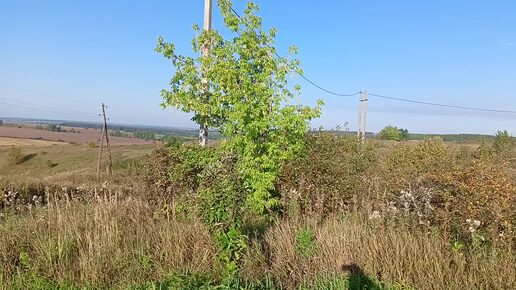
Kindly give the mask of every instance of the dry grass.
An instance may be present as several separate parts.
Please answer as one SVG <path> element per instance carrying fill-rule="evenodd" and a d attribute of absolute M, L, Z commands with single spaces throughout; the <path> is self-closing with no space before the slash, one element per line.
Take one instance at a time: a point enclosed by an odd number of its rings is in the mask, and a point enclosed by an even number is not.
<path fill-rule="evenodd" d="M 167 214 L 174 213 L 160 203 L 166 200 L 132 171 L 146 171 L 144 166 L 132 168 L 131 162 L 139 160 L 150 150 L 150 146 L 115 146 L 116 168 L 115 180 L 101 194 L 102 198 L 94 198 L 93 188 L 101 186 L 94 179 L 97 149 L 82 145 L 53 146 L 47 149 L 24 147 L 21 156 L 32 156 L 13 167 L 2 166 L 2 158 L 9 153 L 0 149 L 0 185 L 5 194 L 14 188 L 23 197 L 16 205 L 24 210 L 4 210 L 0 221 L 0 289 L 24 285 L 26 276 L 43 277 L 60 285 L 68 282 L 78 287 L 121 288 L 153 281 L 164 281 L 170 273 L 194 273 L 216 284 L 221 278 L 215 243 L 206 228 L 194 218 L 195 204 L 176 200 L 183 213 L 177 215 L 179 220 L 169 219 Z M 360 286 L 387 287 L 426 289 L 516 289 L 516 254 L 510 243 L 476 243 L 447 232 L 438 222 L 424 226 L 411 219 L 412 215 L 392 217 L 379 210 L 383 217 L 370 220 L 364 217 L 386 201 L 379 198 L 390 192 L 379 186 L 360 186 L 347 179 L 353 178 L 367 182 L 369 164 L 361 164 L 362 152 L 349 149 L 339 151 L 344 170 L 333 170 L 333 142 L 304 162 L 311 165 L 304 168 L 302 161 L 286 179 L 293 186 L 304 186 L 303 196 L 314 202 L 314 209 L 331 208 L 322 215 L 324 219 L 309 219 L 320 210 L 303 210 L 299 207 L 285 208 L 289 211 L 264 232 L 250 239 L 246 254 L 242 260 L 242 275 L 245 280 L 253 282 L 269 279 L 283 289 L 327 289 L 332 282 L 332 289 L 351 287 L 354 277 L 359 276 Z M 385 173 L 375 180 L 393 187 L 393 194 L 405 188 L 397 183 L 402 179 L 409 181 L 419 180 L 419 174 L 449 166 L 450 152 L 441 146 L 425 147 L 418 154 L 418 143 L 408 148 L 398 146 L 382 149 L 381 160 L 389 160 L 390 153 L 409 153 L 395 155 L 391 164 L 381 163 L 386 168 Z M 506 193 L 513 197 L 514 189 L 506 190 L 511 180 L 489 167 L 479 167 L 460 180 L 461 190 L 469 185 L 467 192 Z M 182 189 L 169 181 L 169 166 L 160 159 L 169 155 L 164 151 L 158 158 L 158 169 L 149 181 L 163 192 Z M 49 191 L 55 194 L 45 206 L 34 206 L 34 194 L 47 201 Z M 457 210 L 468 214 L 456 216 L 459 222 L 470 216 L 466 207 L 454 201 Z M 4 204 L 12 205 L 8 198 L 0 194 L 0 213 Z M 510 215 L 515 204 L 510 202 L 504 207 Z M 470 168 L 472 161 L 465 158 L 463 168 Z M 104 197 L 104 193 L 115 192 L 117 198 Z M 477 203 L 493 212 L 488 202 Z M 46 165 L 47 159 L 59 164 L 53 167 Z M 333 207 L 339 199 L 345 201 L 341 207 Z M 249 229 L 259 229 L 261 225 L 251 224 Z M 455 238 L 464 244 L 452 245 Z M 332 280 L 323 277 L 348 277 Z M 479 187 L 482 180 L 490 181 Z M 303 177 L 299 183 L 295 176 Z"/>
<path fill-rule="evenodd" d="M 119 287 L 162 279 L 171 272 L 194 272 L 204 274 L 212 274 L 216 250 L 208 233 L 202 225 L 196 222 L 176 222 L 161 218 L 157 218 L 145 203 L 130 199 L 125 201 L 107 200 L 103 199 L 89 204 L 69 202 L 48 203 L 47 208 L 34 210 L 26 216 L 15 216 L 0 222 L 0 279 L 0 288 L 9 286 L 16 278 L 18 272 L 33 274 L 50 279 L 59 283 L 73 282 L 73 285 L 104 288 L 111 287 Z"/>
<path fill-rule="evenodd" d="M 67 282 L 80 287 L 121 288 L 146 282 L 163 280 L 171 273 L 195 273 L 215 279 L 219 278 L 216 248 L 206 228 L 196 221 L 174 221 L 168 219 L 144 202 L 129 198 L 124 201 L 102 198 L 89 203 L 72 201 L 50 202 L 46 208 L 37 208 L 26 214 L 4 217 L 0 224 L 0 286 L 9 289 L 21 274 L 37 275 L 62 284 Z M 375 224 L 359 216 L 350 216 L 346 218 L 332 217 L 323 222 L 307 221 L 279 220 L 265 233 L 262 240 L 252 241 L 243 260 L 243 277 L 252 281 L 262 280 L 266 277 L 272 278 L 281 289 L 296 289 L 321 277 L 354 275 L 357 271 L 372 281 L 381 281 L 388 287 L 401 286 L 419 289 L 513 289 L 516 285 L 516 255 L 509 250 L 501 252 L 485 249 L 479 249 L 469 252 L 452 250 L 451 246 L 436 234 L 432 235 L 396 226 Z M 313 251 L 300 252 L 298 242 L 299 232 L 309 228 L 314 235 Z"/>
<path fill-rule="evenodd" d="M 470 253 L 451 250 L 451 246 L 438 237 L 423 233 L 415 233 L 401 227 L 383 226 L 372 224 L 359 217 L 355 216 L 346 219 L 332 218 L 323 223 L 312 221 L 295 222 L 291 221 L 279 221 L 266 234 L 265 238 L 270 260 L 268 261 L 257 243 L 248 252 L 245 271 L 248 277 L 257 278 L 264 275 L 263 266 L 270 265 L 268 273 L 286 289 L 295 289 L 307 281 L 313 281 L 320 276 L 353 275 L 353 272 L 362 271 L 372 280 L 379 280 L 391 287 L 401 286 L 419 289 L 516 289 L 516 255 L 509 250 L 501 252 L 482 250 Z M 296 250 L 296 238 L 301 230 L 311 228 L 314 234 L 315 253 L 309 258 Z M 262 265 L 258 268 L 251 265 Z"/>

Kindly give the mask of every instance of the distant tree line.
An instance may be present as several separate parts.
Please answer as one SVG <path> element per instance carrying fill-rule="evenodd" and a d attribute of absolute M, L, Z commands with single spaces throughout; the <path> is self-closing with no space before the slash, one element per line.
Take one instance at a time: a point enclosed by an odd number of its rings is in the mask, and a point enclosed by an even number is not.
<path fill-rule="evenodd" d="M 80 131 L 74 128 L 66 129 L 64 129 L 60 126 L 56 124 L 49 124 L 45 126 L 40 125 L 36 125 L 35 129 L 40 130 L 44 130 L 54 132 L 63 132 L 76 133 L 80 133 Z"/>
<path fill-rule="evenodd" d="M 470 134 L 419 134 L 409 133 L 407 129 L 399 128 L 395 126 L 389 125 L 383 128 L 376 136 L 380 139 L 385 140 L 403 141 L 410 140 L 423 140 L 435 137 L 438 137 L 447 142 L 488 142 L 495 141 L 498 147 L 503 147 L 504 145 L 499 144 L 508 144 L 511 142 L 516 142 L 516 137 L 511 136 L 507 131 L 499 131 L 494 135 Z"/>
<path fill-rule="evenodd" d="M 155 136 L 156 137 L 154 132 L 149 131 L 145 130 L 147 131 L 137 131 L 133 132 L 133 137 L 135 138 L 147 140 L 155 140 Z"/>
<path fill-rule="evenodd" d="M 132 138 L 133 137 L 131 133 L 118 130 L 113 130 L 109 132 L 110 137 L 111 136 L 118 137 Z"/>

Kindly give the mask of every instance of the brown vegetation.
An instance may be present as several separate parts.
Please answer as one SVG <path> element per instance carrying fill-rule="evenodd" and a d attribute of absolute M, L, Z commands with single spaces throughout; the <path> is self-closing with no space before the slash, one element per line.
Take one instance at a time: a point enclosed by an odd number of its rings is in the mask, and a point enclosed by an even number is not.
<path fill-rule="evenodd" d="M 99 142 L 101 132 L 97 129 L 91 129 L 81 128 L 80 133 L 64 132 L 55 132 L 44 130 L 39 130 L 34 127 L 24 126 L 16 127 L 18 126 L 0 126 L 0 137 L 5 137 L 21 139 L 28 139 L 50 141 L 73 143 Z M 147 144 L 153 143 L 148 141 L 140 139 L 110 136 L 110 143 L 113 145 Z M 43 143 L 40 145 L 51 145 L 47 143 Z M 39 145 L 37 144 L 29 144 L 32 145 Z"/>
<path fill-rule="evenodd" d="M 245 221 L 249 239 L 240 264 L 243 279 L 250 282 L 271 281 L 279 289 L 341 289 L 352 285 L 354 277 L 358 275 L 360 287 L 410 289 L 512 289 L 516 287 L 516 183 L 514 165 L 506 161 L 514 157 L 514 151 L 501 155 L 488 145 L 467 149 L 449 146 L 439 140 L 390 144 L 369 142 L 363 147 L 352 138 L 323 134 L 308 137 L 308 146 L 303 155 L 285 164 L 275 187 L 282 196 L 282 211 L 268 229 L 251 216 Z M 180 145 L 171 147 L 159 146 L 142 162 L 132 158 L 116 166 L 115 180 L 103 185 L 93 182 L 86 186 L 76 186 L 82 181 L 93 178 L 93 171 L 77 172 L 52 185 L 47 180 L 1 183 L 3 194 L 0 198 L 0 262 L 0 287 L 11 288 L 39 276 L 62 285 L 72 284 L 79 287 L 120 288 L 169 279 L 171 274 L 195 274 L 219 282 L 223 266 L 217 258 L 216 242 L 201 222 L 202 210 L 198 203 L 198 188 L 211 180 L 198 181 L 203 167 L 192 161 L 208 151 Z M 333 281 L 331 277 L 342 277 L 342 283 L 316 287 L 317 281 Z M 41 168 L 51 171 L 59 169 L 42 162 Z M 14 192 L 23 198 L 12 197 Z"/>

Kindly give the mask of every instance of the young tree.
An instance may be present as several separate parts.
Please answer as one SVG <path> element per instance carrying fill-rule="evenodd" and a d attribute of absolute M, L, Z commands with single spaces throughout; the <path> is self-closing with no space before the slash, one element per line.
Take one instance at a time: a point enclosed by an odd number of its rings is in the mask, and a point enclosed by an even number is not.
<path fill-rule="evenodd" d="M 410 135 L 407 129 L 399 129 L 400 135 L 400 140 L 403 141 L 408 141 L 410 137 Z"/>
<path fill-rule="evenodd" d="M 401 137 L 400 131 L 397 127 L 389 125 L 385 127 L 378 133 L 380 139 L 389 140 L 399 141 Z"/>
<path fill-rule="evenodd" d="M 193 113 L 193 120 L 208 127 L 217 127 L 225 139 L 221 145 L 238 156 L 237 168 L 242 173 L 247 193 L 246 197 L 247 205 L 260 213 L 268 212 L 278 205 L 278 199 L 274 194 L 274 181 L 282 163 L 293 156 L 302 148 L 304 136 L 309 129 L 308 121 L 320 115 L 321 100 L 315 108 L 291 103 L 295 96 L 299 95 L 301 89 L 298 85 L 291 87 L 288 83 L 288 73 L 301 72 L 299 61 L 295 59 L 279 57 L 274 47 L 275 29 L 263 31 L 261 18 L 255 15 L 259 7 L 251 1 L 240 18 L 231 11 L 231 0 L 219 0 L 218 5 L 221 9 L 226 27 L 232 32 L 232 38 L 225 39 L 215 30 L 201 31 L 198 26 L 193 26 L 197 34 L 192 42 L 194 52 L 198 54 L 204 46 L 209 46 L 209 54 L 194 58 L 177 54 L 173 44 L 164 42 L 163 38 L 159 37 L 156 51 L 171 60 L 176 70 L 170 82 L 172 88 L 162 91 L 163 107 L 174 107 L 186 112 Z M 297 49 L 292 47 L 289 52 L 296 55 Z"/>
<path fill-rule="evenodd" d="M 500 156 L 504 157 L 508 157 L 513 149 L 515 145 L 515 142 L 508 132 L 509 131 L 503 130 L 505 131 L 497 131 L 493 145 L 493 148 L 495 152 L 496 153 Z"/>

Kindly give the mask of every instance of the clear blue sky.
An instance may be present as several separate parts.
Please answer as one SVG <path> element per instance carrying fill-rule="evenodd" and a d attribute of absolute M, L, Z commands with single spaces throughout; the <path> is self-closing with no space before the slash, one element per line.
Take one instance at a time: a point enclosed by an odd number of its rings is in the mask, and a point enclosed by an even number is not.
<path fill-rule="evenodd" d="M 275 26 L 278 30 L 277 46 L 280 53 L 286 53 L 289 45 L 296 45 L 300 50 L 299 56 L 306 76 L 329 89 L 344 93 L 362 90 L 395 97 L 470 106 L 516 110 L 516 0 L 429 0 L 425 1 L 403 0 L 350 1 L 336 0 L 311 1 L 305 0 L 255 0 L 260 5 L 265 27 Z M 88 103 L 107 102 L 111 122 L 160 125 L 179 127 L 195 127 L 186 114 L 168 109 L 161 110 L 159 91 L 167 86 L 173 71 L 171 64 L 153 51 L 158 35 L 175 43 L 179 52 L 189 55 L 193 23 L 202 24 L 203 0 L 122 1 L 2 0 L 0 4 L 0 116 L 85 120 L 99 120 L 95 115 L 100 109 Z M 368 106 L 367 131 L 377 131 L 387 124 L 408 128 L 412 132 L 454 133 L 463 132 L 493 134 L 499 129 L 506 129 L 516 135 L 516 115 L 472 112 L 392 102 L 371 97 Z M 326 103 L 322 118 L 313 122 L 313 126 L 331 127 L 349 122 L 351 129 L 355 129 L 358 116 L 358 97 L 346 98 L 332 96 L 318 90 L 298 77 L 292 79 L 303 86 L 302 103 L 311 104 L 321 97 Z M 47 97 L 16 89 L 10 86 L 86 102 L 81 103 Z M 224 30 L 218 8 L 214 9 L 214 29 Z M 234 1 L 236 10 L 242 11 L 245 1 Z M 29 104 L 45 106 L 38 110 L 27 108 Z M 66 113 L 54 113 L 56 107 L 67 109 Z"/>

